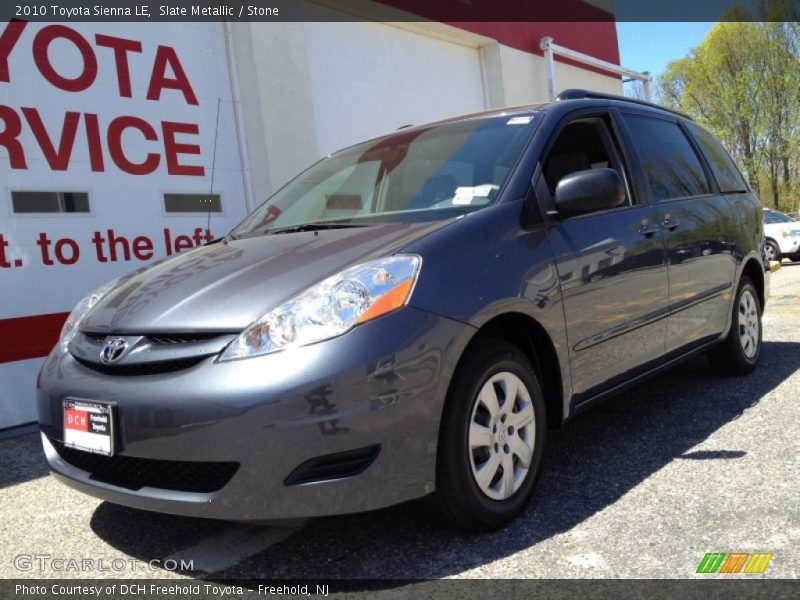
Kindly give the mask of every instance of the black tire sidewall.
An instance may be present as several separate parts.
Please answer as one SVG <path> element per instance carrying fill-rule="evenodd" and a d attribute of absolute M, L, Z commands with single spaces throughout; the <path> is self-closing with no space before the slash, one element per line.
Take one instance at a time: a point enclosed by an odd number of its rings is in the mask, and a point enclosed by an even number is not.
<path fill-rule="evenodd" d="M 485 351 L 475 353 L 457 370 L 448 400 L 447 409 L 454 411 L 453 421 L 456 431 L 443 432 L 442 441 L 451 445 L 450 451 L 455 459 L 454 464 L 440 466 L 455 471 L 448 474 L 469 510 L 482 525 L 490 527 L 501 525 L 521 513 L 532 495 L 542 458 L 546 433 L 546 412 L 541 388 L 528 359 L 511 345 L 493 342 Z M 520 378 L 530 395 L 535 417 L 535 436 L 532 460 L 525 480 L 522 485 L 510 498 L 498 501 L 488 497 L 480 490 L 472 474 L 469 451 L 468 434 L 473 409 L 480 389 L 493 376 L 506 370 Z"/>

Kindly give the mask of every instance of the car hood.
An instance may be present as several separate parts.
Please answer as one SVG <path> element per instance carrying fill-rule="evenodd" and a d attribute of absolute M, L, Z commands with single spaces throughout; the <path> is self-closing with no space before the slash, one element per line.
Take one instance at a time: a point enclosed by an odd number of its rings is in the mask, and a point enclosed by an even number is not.
<path fill-rule="evenodd" d="M 431 223 L 370 225 L 363 227 L 266 235 L 215 243 L 195 249 L 140 270 L 125 278 L 99 301 L 84 319 L 79 329 L 86 332 L 127 334 L 161 332 L 238 332 L 264 314 L 322 279 L 359 262 L 393 254 L 412 242 L 451 222 L 447 220 Z"/>

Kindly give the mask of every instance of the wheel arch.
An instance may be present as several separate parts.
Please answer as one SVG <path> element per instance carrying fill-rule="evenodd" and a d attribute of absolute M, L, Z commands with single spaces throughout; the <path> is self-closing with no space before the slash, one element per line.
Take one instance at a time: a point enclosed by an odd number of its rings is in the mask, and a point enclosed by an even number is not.
<path fill-rule="evenodd" d="M 553 342 L 544 327 L 532 317 L 518 312 L 511 312 L 495 316 L 480 327 L 471 338 L 463 352 L 456 369 L 472 347 L 488 339 L 499 339 L 511 343 L 526 355 L 533 365 L 542 388 L 547 416 L 547 423 L 549 430 L 560 427 L 564 419 L 563 385 L 559 360 Z"/>
<path fill-rule="evenodd" d="M 765 287 L 765 277 L 763 265 L 754 257 L 750 257 L 745 263 L 742 269 L 741 275 L 746 276 L 752 281 L 757 290 L 762 310 L 765 305 L 766 298 Z"/>

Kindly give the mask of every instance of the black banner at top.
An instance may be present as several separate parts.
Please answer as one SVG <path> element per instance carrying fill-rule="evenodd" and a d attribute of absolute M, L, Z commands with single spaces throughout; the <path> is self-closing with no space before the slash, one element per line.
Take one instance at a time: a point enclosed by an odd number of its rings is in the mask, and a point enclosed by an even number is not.
<path fill-rule="evenodd" d="M 30 21 L 158 22 L 229 21 L 233 22 L 262 21 L 284 22 L 381 20 L 386 21 L 435 21 L 453 23 L 486 22 L 630 22 L 747 21 L 797 21 L 800 8 L 799 0 L 676 0 L 652 2 L 640 0 L 215 0 L 162 0 L 155 2 L 144 0 L 3 0 L 0 4 L 0 20 L 22 19 Z"/>

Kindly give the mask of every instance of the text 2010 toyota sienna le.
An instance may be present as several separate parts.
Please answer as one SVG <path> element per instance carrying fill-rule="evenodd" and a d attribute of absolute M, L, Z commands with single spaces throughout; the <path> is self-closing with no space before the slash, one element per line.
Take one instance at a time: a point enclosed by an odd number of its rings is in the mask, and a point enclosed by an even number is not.
<path fill-rule="evenodd" d="M 573 90 L 551 104 L 483 113 L 410 128 L 342 150 L 318 162 L 279 191 L 224 238 L 114 281 L 92 292 L 74 310 L 38 378 L 38 406 L 44 449 L 53 472 L 67 485 L 109 501 L 148 510 L 233 520 L 266 521 L 364 511 L 426 496 L 443 517 L 466 529 L 496 528 L 521 513 L 532 494 L 547 432 L 594 402 L 691 355 L 706 351 L 713 367 L 736 375 L 754 370 L 761 350 L 761 315 L 768 281 L 762 256 L 762 210 L 738 170 L 714 137 L 689 119 L 650 105 Z"/>

